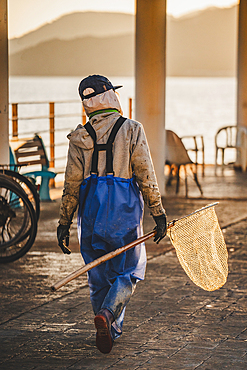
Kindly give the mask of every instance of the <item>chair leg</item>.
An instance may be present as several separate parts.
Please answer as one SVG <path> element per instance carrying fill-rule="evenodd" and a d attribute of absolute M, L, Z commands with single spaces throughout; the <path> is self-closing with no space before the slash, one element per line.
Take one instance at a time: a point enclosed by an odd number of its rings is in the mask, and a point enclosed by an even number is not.
<path fill-rule="evenodd" d="M 166 184 L 166 186 L 171 186 L 173 174 L 172 171 L 173 173 L 172 165 L 168 165 L 169 167 L 169 173 L 168 178 Z"/>
<path fill-rule="evenodd" d="M 215 153 L 215 172 L 216 174 L 218 163 L 218 150 L 219 150 L 216 146 Z"/>
<path fill-rule="evenodd" d="M 49 190 L 49 184 L 50 178 L 48 177 L 42 177 L 41 183 L 39 191 L 40 199 L 42 201 L 51 201 Z"/>
<path fill-rule="evenodd" d="M 225 164 L 224 156 L 225 152 L 224 154 L 224 148 L 222 148 L 222 166 L 226 165 Z"/>
<path fill-rule="evenodd" d="M 203 194 L 203 192 L 200 184 L 198 180 L 197 173 L 194 172 L 192 167 L 191 165 L 192 174 L 193 172 L 194 181 L 195 181 L 198 188 L 201 194 L 202 196 Z"/>
<path fill-rule="evenodd" d="M 184 165 L 185 177 L 185 195 L 187 199 L 188 197 L 188 187 L 187 172 L 186 165 Z"/>
<path fill-rule="evenodd" d="M 205 162 L 204 151 L 203 149 L 202 158 L 202 175 L 204 178 L 205 174 Z"/>
<path fill-rule="evenodd" d="M 177 169 L 177 177 L 176 190 L 176 194 L 178 194 L 179 190 L 180 175 L 180 166 L 178 166 Z"/>

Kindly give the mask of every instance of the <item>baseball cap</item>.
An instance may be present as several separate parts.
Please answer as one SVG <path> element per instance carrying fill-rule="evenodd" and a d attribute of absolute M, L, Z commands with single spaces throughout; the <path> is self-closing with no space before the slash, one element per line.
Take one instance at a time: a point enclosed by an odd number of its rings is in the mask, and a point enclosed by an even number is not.
<path fill-rule="evenodd" d="M 105 92 L 105 91 L 113 89 L 114 91 L 117 89 L 122 87 L 122 85 L 114 86 L 112 84 L 109 80 L 109 79 L 103 76 L 99 75 L 89 75 L 89 76 L 85 78 L 80 82 L 79 87 L 79 94 L 82 100 L 91 98 L 92 97 Z M 84 91 L 88 89 L 90 90 L 86 91 Z"/>

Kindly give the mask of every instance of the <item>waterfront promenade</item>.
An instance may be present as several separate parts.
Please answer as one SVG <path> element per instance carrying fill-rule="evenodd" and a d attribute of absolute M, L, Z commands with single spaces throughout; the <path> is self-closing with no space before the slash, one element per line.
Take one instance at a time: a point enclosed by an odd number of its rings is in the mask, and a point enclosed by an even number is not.
<path fill-rule="evenodd" d="M 71 243 L 72 255 L 63 255 L 56 243 L 56 231 L 61 191 L 61 187 L 51 190 L 52 203 L 41 203 L 41 214 L 37 238 L 29 253 L 19 260 L 13 263 L 2 265 L 0 270 L 1 278 L 0 292 L 1 297 L 0 338 L 0 370 L 93 369 L 126 369 L 213 370 L 243 370 L 247 368 L 247 195 L 247 173 L 236 172 L 232 169 L 218 170 L 216 176 L 213 167 L 207 167 L 205 177 L 198 176 L 205 194 L 202 198 L 191 177 L 189 179 L 189 199 L 184 198 L 184 185 L 182 181 L 179 195 L 175 196 L 175 184 L 167 190 L 167 195 L 162 199 L 169 220 L 181 217 L 212 202 L 219 201 L 216 211 L 227 245 L 229 256 L 229 274 L 227 282 L 222 288 L 213 292 L 207 292 L 194 285 L 180 266 L 174 250 L 167 236 L 158 246 L 150 240 L 146 243 L 148 259 L 146 279 L 138 284 L 135 292 L 127 308 L 122 337 L 115 343 L 111 353 L 107 355 L 100 354 L 95 345 L 95 332 L 86 276 L 80 277 L 54 293 L 50 292 L 50 286 L 82 265 L 77 239 L 75 223 L 72 228 Z M 149 232 L 154 226 L 154 222 L 146 210 L 144 221 L 144 231 Z"/>

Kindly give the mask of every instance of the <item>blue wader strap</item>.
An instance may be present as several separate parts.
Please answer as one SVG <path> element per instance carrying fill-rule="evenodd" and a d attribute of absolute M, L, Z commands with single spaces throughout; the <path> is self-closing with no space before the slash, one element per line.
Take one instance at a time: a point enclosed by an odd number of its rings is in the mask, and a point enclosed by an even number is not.
<path fill-rule="evenodd" d="M 95 131 L 91 124 L 88 121 L 84 126 L 88 133 L 90 135 L 94 142 L 94 150 L 92 158 L 91 173 L 97 174 L 98 176 L 98 152 L 101 151 L 106 151 L 106 174 L 114 174 L 113 167 L 113 157 L 112 148 L 114 140 L 118 131 L 126 119 L 126 118 L 120 116 L 113 127 L 113 128 L 106 144 L 97 144 L 97 136 Z"/>

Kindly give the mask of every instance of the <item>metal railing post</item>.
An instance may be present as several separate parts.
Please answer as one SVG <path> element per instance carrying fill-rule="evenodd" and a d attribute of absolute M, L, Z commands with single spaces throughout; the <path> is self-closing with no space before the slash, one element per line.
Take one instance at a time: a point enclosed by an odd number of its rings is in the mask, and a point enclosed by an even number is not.
<path fill-rule="evenodd" d="M 132 119 L 132 98 L 129 98 L 129 118 Z"/>
<path fill-rule="evenodd" d="M 54 168 L 55 166 L 55 104 L 54 102 L 50 102 L 49 105 L 49 112 L 50 130 L 50 166 L 48 167 Z M 54 179 L 50 179 L 50 185 L 51 187 L 55 187 L 55 181 Z"/>
<path fill-rule="evenodd" d="M 86 123 L 86 115 L 83 105 L 82 106 L 82 124 L 85 125 Z"/>
<path fill-rule="evenodd" d="M 18 105 L 17 103 L 13 103 L 12 106 L 12 137 L 14 138 L 18 138 Z"/>

